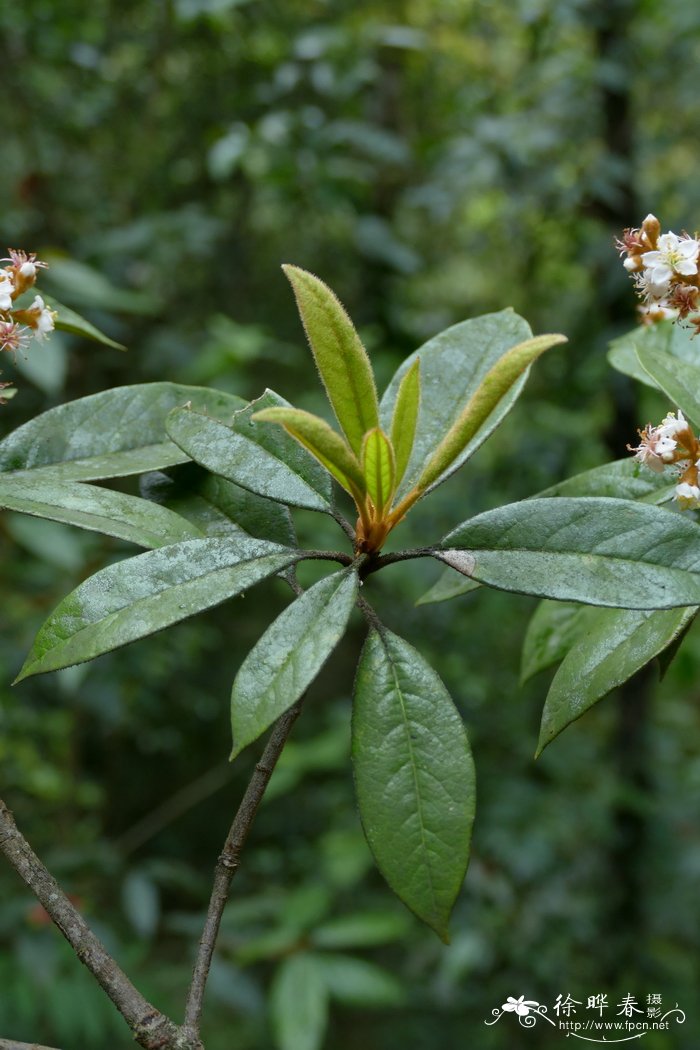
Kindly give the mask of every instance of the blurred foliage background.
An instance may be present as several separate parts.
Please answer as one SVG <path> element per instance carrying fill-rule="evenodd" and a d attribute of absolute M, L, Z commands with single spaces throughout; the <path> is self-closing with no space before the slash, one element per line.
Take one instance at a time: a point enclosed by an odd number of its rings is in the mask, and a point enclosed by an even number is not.
<path fill-rule="evenodd" d="M 342 297 L 370 349 L 381 384 L 417 345 L 450 323 L 511 304 L 539 331 L 564 331 L 571 343 L 540 363 L 519 406 L 476 459 L 401 527 L 397 543 L 426 543 L 474 512 L 530 495 L 566 475 L 622 455 L 636 428 L 668 409 L 607 368 L 606 342 L 634 323 L 633 294 L 612 245 L 612 236 L 654 210 L 665 229 L 694 228 L 699 218 L 697 64 L 700 57 L 700 8 L 688 0 L 184 0 L 30 0 L 0 7 L 0 55 L 4 75 L 2 244 L 38 252 L 52 263 L 41 284 L 129 347 L 126 355 L 61 335 L 1 370 L 21 383 L 20 395 L 1 412 L 2 433 L 53 404 L 120 384 L 160 379 L 217 385 L 252 398 L 269 385 L 305 408 L 323 406 L 281 262 L 295 262 L 321 275 Z M 468 724 L 477 764 L 479 803 L 472 861 L 447 949 L 398 905 L 373 869 L 354 808 L 349 759 L 350 670 L 364 631 L 359 622 L 313 690 L 251 837 L 227 915 L 206 1006 L 207 1050 L 267 1050 L 275 1041 L 267 1003 L 282 961 L 305 949 L 321 952 L 333 993 L 327 1047 L 419 1050 L 473 1041 L 485 1050 L 555 1045 L 563 1036 L 525 1032 L 510 1016 L 490 1028 L 483 1023 L 509 994 L 552 1004 L 558 995 L 586 996 L 660 993 L 689 1014 L 684 1027 L 644 1037 L 650 1050 L 690 1050 L 700 1039 L 700 828 L 700 643 L 692 635 L 660 688 L 651 672 L 606 700 L 532 762 L 546 677 L 518 687 L 519 648 L 532 601 L 491 591 L 429 608 L 413 604 L 439 570 L 413 562 L 371 581 L 372 596 L 388 623 L 419 647 L 441 672 Z M 0 747 L 3 793 L 25 832 L 147 995 L 177 1019 L 206 902 L 213 863 L 255 758 L 255 748 L 228 767 L 228 692 L 241 658 L 288 596 L 277 583 L 93 664 L 9 688 L 38 625 L 62 595 L 104 562 L 133 552 L 117 542 L 4 513 L 0 521 Z M 0 870 L 0 1036 L 86 1050 L 133 1045 L 124 1025 L 8 868 Z M 299 515 L 301 534 L 315 536 L 320 521 Z"/>

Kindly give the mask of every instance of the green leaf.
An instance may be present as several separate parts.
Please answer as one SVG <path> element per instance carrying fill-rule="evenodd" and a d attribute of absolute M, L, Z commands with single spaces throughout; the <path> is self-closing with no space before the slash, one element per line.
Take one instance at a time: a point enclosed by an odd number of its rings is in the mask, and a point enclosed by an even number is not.
<path fill-rule="evenodd" d="M 589 611 L 589 607 L 561 601 L 542 600 L 539 604 L 529 622 L 523 645 L 520 682 L 523 684 L 536 674 L 549 668 L 563 659 L 577 640 L 582 629 L 581 614 Z"/>
<path fill-rule="evenodd" d="M 391 502 L 395 488 L 395 464 L 393 448 L 386 434 L 378 427 L 366 433 L 362 451 L 362 468 L 368 493 L 377 511 L 381 515 Z"/>
<path fill-rule="evenodd" d="M 270 1004 L 276 1044 L 279 1050 L 320 1050 L 324 1040 L 328 1013 L 328 990 L 324 975 L 323 957 L 306 952 L 291 955 L 284 959 L 276 973 L 272 987 Z"/>
<path fill-rule="evenodd" d="M 172 511 L 126 494 L 79 483 L 68 483 L 43 477 L 41 470 L 27 475 L 0 475 L 0 507 L 68 524 L 127 540 L 143 547 L 155 548 L 202 535 L 199 529 Z"/>
<path fill-rule="evenodd" d="M 623 459 L 611 462 L 584 472 L 562 481 L 537 494 L 538 498 L 556 496 L 593 496 L 640 500 L 656 503 L 667 502 L 672 496 L 675 485 L 669 485 L 668 475 L 656 473 L 636 461 L 631 455 Z"/>
<path fill-rule="evenodd" d="M 0 471 L 26 471 L 41 468 L 54 480 L 90 480 L 128 475 L 159 469 L 187 461 L 187 456 L 166 437 L 165 419 L 174 406 L 188 402 L 214 415 L 226 417 L 246 404 L 240 398 L 221 392 L 169 383 L 153 383 L 118 388 L 70 402 L 51 409 L 12 432 L 0 442 Z"/>
<path fill-rule="evenodd" d="M 322 956 L 323 976 L 332 999 L 346 1006 L 363 1008 L 376 1008 L 397 1006 L 405 1002 L 406 994 L 400 981 L 384 969 L 367 961 L 343 954 L 338 954 L 325 952 Z"/>
<path fill-rule="evenodd" d="M 351 569 L 336 573 L 315 584 L 287 607 L 266 631 L 244 660 L 234 681 L 231 698 L 231 714 L 233 739 L 232 760 L 245 747 L 260 736 L 278 717 L 298 700 L 317 675 L 344 633 L 357 596 L 358 581 L 356 573 Z"/>
<path fill-rule="evenodd" d="M 57 330 L 80 336 L 121 351 L 126 351 L 126 347 L 110 338 L 76 312 L 67 307 L 51 296 L 43 294 L 43 299 L 48 307 L 57 312 L 54 323 Z"/>
<path fill-rule="evenodd" d="M 460 573 L 451 568 L 446 567 L 438 579 L 416 602 L 416 606 L 436 603 L 454 598 L 478 589 L 480 585 L 477 581 L 466 578 Z"/>
<path fill-rule="evenodd" d="M 649 325 L 641 325 L 611 342 L 608 360 L 615 369 L 649 386 L 659 389 L 658 385 L 640 364 L 637 354 L 638 349 L 665 353 L 681 360 L 693 363 L 698 359 L 697 341 L 693 338 L 693 332 L 680 325 L 667 320 Z"/>
<path fill-rule="evenodd" d="M 396 466 L 396 485 L 400 483 L 406 471 L 413 448 L 418 420 L 421 393 L 420 358 L 415 356 L 399 382 L 391 422 L 391 442 L 394 449 Z"/>
<path fill-rule="evenodd" d="M 700 365 L 680 360 L 666 353 L 639 347 L 637 351 L 640 363 L 658 386 L 671 400 L 696 426 L 700 426 Z"/>
<path fill-rule="evenodd" d="M 421 491 L 427 491 L 446 477 L 450 467 L 460 456 L 519 378 L 526 372 L 532 362 L 549 348 L 567 341 L 564 335 L 543 335 L 529 339 L 511 348 L 489 370 L 427 462 L 416 484 Z"/>
<path fill-rule="evenodd" d="M 691 520 L 650 505 L 624 500 L 600 498 L 530 499 L 481 514 L 459 526 L 442 541 L 443 552 L 435 555 L 451 565 L 455 554 L 461 557 L 472 578 L 499 589 L 588 604 L 629 608 L 666 608 L 700 603 L 700 527 Z"/>
<path fill-rule="evenodd" d="M 275 423 L 282 425 L 291 436 L 313 454 L 316 458 L 350 494 L 364 494 L 366 487 L 365 479 L 359 462 L 342 437 L 322 419 L 308 412 L 294 408 L 272 407 L 256 412 L 253 418 L 257 422 Z"/>
<path fill-rule="evenodd" d="M 448 920 L 466 871 L 475 801 L 474 769 L 466 733 L 459 714 L 439 677 L 418 652 L 403 639 L 387 631 L 371 631 L 362 653 L 355 683 L 352 750 L 357 796 L 364 830 L 379 869 L 400 899 L 444 940 L 448 941 Z"/>
<path fill-rule="evenodd" d="M 349 317 L 334 293 L 317 277 L 295 266 L 286 265 L 282 267 L 292 285 L 301 317 L 318 370 L 339 424 L 356 456 L 360 456 L 365 433 L 379 425 L 377 394 L 370 361 Z"/>
<path fill-rule="evenodd" d="M 162 629 L 238 594 L 297 560 L 299 552 L 260 540 L 238 538 L 229 542 L 219 539 L 196 539 L 170 545 L 109 566 L 89 578 L 60 603 L 41 628 L 17 680 L 86 661 Z"/>
<path fill-rule="evenodd" d="M 210 471 L 266 498 L 307 509 L 330 512 L 333 487 L 327 473 L 305 449 L 282 429 L 259 423 L 254 415 L 264 409 L 289 405 L 269 389 L 263 396 L 234 416 L 229 426 L 186 408 L 174 411 L 167 421 L 168 432 L 174 441 L 196 462 Z"/>
<path fill-rule="evenodd" d="M 314 946 L 326 949 L 357 949 L 378 946 L 402 939 L 407 934 L 409 920 L 406 912 L 381 911 L 383 912 L 359 912 L 329 920 L 312 931 L 311 940 Z"/>
<path fill-rule="evenodd" d="M 533 335 L 526 321 L 509 309 L 466 321 L 449 328 L 432 339 L 407 359 L 399 368 L 382 398 L 380 409 L 381 422 L 384 429 L 390 431 L 399 389 L 405 376 L 419 358 L 421 373 L 421 405 L 411 457 L 397 495 L 401 498 L 414 487 L 427 462 L 441 441 L 454 424 L 492 366 L 510 349 Z M 526 380 L 525 372 L 501 400 L 440 481 L 459 468 L 484 442 L 508 412 L 519 395 Z"/>
<path fill-rule="evenodd" d="M 543 712 L 538 748 L 538 754 L 564 729 L 614 688 L 625 682 L 682 634 L 697 613 L 697 608 L 682 608 L 660 611 L 643 611 L 614 609 L 588 610 L 585 634 L 577 638 L 576 644 L 565 657 L 553 679 Z"/>
<path fill-rule="evenodd" d="M 171 468 L 166 472 L 153 472 L 143 476 L 140 482 L 140 490 L 144 498 L 164 506 L 190 521 L 206 536 L 227 536 L 243 534 L 293 547 L 297 545 L 296 535 L 288 507 L 260 496 L 205 470 L 194 462 Z"/>

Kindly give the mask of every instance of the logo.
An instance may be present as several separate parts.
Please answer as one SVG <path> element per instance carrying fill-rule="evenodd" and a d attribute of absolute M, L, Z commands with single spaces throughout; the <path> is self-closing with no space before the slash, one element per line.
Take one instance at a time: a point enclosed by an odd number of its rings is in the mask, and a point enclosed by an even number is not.
<path fill-rule="evenodd" d="M 570 1037 L 594 1043 L 620 1043 L 643 1039 L 649 1032 L 670 1030 L 672 1024 L 685 1024 L 686 1015 L 677 1002 L 671 1009 L 664 1009 L 662 995 L 658 993 L 649 993 L 640 1000 L 629 992 L 615 1005 L 608 1003 L 608 994 L 597 992 L 581 1000 L 575 1000 L 570 993 L 558 995 L 551 1012 L 546 1004 L 520 996 L 516 998 L 508 996 L 506 1002 L 492 1010 L 492 1020 L 485 1020 L 485 1025 L 494 1025 L 505 1015 L 512 1015 L 523 1028 L 534 1028 L 541 1020 Z"/>

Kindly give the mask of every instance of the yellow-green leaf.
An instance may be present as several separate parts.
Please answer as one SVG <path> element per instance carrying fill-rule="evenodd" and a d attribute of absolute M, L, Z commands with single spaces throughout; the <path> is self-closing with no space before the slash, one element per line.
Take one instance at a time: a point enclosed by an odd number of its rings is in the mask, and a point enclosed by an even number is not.
<path fill-rule="evenodd" d="M 420 358 L 416 359 L 401 380 L 397 394 L 391 425 L 391 440 L 394 451 L 395 459 L 396 485 L 399 484 L 405 473 L 413 447 L 417 424 L 420 401 Z"/>
<path fill-rule="evenodd" d="M 358 460 L 341 436 L 322 419 L 304 410 L 281 407 L 271 407 L 255 414 L 252 420 L 279 423 L 298 441 L 313 454 L 341 485 L 354 496 L 358 494 L 364 495 L 366 488 L 365 480 Z"/>
<path fill-rule="evenodd" d="M 299 311 L 318 370 L 339 424 L 356 456 L 360 456 L 365 433 L 379 425 L 377 392 L 369 358 L 347 313 L 333 292 L 319 278 L 295 266 L 285 265 L 283 269 L 293 288 Z"/>
<path fill-rule="evenodd" d="M 377 511 L 381 514 L 391 502 L 395 488 L 395 464 L 393 448 L 386 434 L 379 428 L 374 428 L 365 437 L 362 453 L 362 465 L 368 493 Z"/>
<path fill-rule="evenodd" d="M 488 417 L 498 403 L 533 361 L 549 348 L 567 341 L 565 336 L 557 334 L 546 334 L 527 340 L 510 349 L 489 371 L 455 422 L 442 440 L 424 468 L 416 486 L 419 491 L 423 491 L 433 484 L 458 456 Z"/>

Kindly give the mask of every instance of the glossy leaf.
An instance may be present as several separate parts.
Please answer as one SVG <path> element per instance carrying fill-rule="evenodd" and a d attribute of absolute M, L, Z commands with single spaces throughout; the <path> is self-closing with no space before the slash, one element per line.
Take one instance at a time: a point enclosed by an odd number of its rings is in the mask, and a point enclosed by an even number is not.
<path fill-rule="evenodd" d="M 166 437 L 165 418 L 174 407 L 188 402 L 214 416 L 229 417 L 246 403 L 240 398 L 218 391 L 169 383 L 153 383 L 117 388 L 58 406 L 33 419 L 8 435 L 0 443 L 0 471 L 24 471 L 42 468 L 54 479 L 73 480 L 90 480 L 135 474 L 158 469 L 187 461 L 187 456 Z"/>
<path fill-rule="evenodd" d="M 416 483 L 418 489 L 426 491 L 433 487 L 450 472 L 450 468 L 468 446 L 513 386 L 539 356 L 552 347 L 566 342 L 564 335 L 542 335 L 522 342 L 504 353 L 485 375 L 472 395 L 425 465 Z"/>
<path fill-rule="evenodd" d="M 564 729 L 610 691 L 627 680 L 672 643 L 687 627 L 697 612 L 697 608 L 679 608 L 660 611 L 644 611 L 620 609 L 589 610 L 585 634 L 576 638 L 576 644 L 565 657 L 554 677 L 544 707 L 537 754 Z"/>
<path fill-rule="evenodd" d="M 681 360 L 663 352 L 648 349 L 644 347 L 638 347 L 637 351 L 640 363 L 662 391 L 667 394 L 674 406 L 680 408 L 683 412 L 696 426 L 700 426 L 700 366 L 696 363 Z"/>
<path fill-rule="evenodd" d="M 324 975 L 323 957 L 307 952 L 288 955 L 281 963 L 272 986 L 270 1003 L 277 1050 L 320 1050 L 324 1041 L 328 1011 L 328 990 Z"/>
<path fill-rule="evenodd" d="M 427 342 L 401 365 L 382 398 L 380 409 L 381 425 L 390 432 L 399 389 L 405 376 L 419 358 L 421 373 L 421 405 L 412 452 L 406 471 L 398 491 L 399 498 L 412 489 L 434 451 L 454 424 L 490 369 L 509 349 L 531 337 L 532 333 L 526 321 L 509 309 L 466 321 L 449 328 Z M 489 436 L 513 405 L 526 381 L 526 372 L 513 385 L 440 481 L 459 468 Z"/>
<path fill-rule="evenodd" d="M 590 604 L 628 608 L 666 608 L 700 603 L 700 526 L 687 519 L 654 506 L 625 500 L 598 498 L 530 499 L 490 511 L 462 524 L 440 543 L 445 550 L 456 549 L 472 557 L 471 578 L 504 590 Z"/>
<path fill-rule="evenodd" d="M 342 437 L 322 419 L 308 412 L 292 408 L 273 407 L 256 412 L 253 418 L 256 423 L 279 424 L 314 456 L 349 493 L 364 493 L 366 486 L 365 479 L 359 462 Z"/>
<path fill-rule="evenodd" d="M 563 659 L 576 641 L 582 629 L 582 615 L 589 611 L 591 607 L 560 601 L 543 600 L 539 604 L 529 622 L 523 645 L 520 680 L 522 684 L 538 673 L 551 667 Z"/>
<path fill-rule="evenodd" d="M 329 512 L 332 497 L 331 482 L 327 473 L 314 458 L 281 428 L 268 426 L 254 418 L 259 412 L 272 406 L 284 407 L 287 403 L 271 391 L 267 391 L 262 397 L 234 416 L 229 426 L 205 415 L 185 408 L 177 410 L 167 419 L 168 434 L 193 460 L 208 470 L 266 498 L 307 509 Z"/>
<path fill-rule="evenodd" d="M 404 475 L 412 453 L 418 420 L 421 394 L 420 358 L 416 356 L 399 381 L 391 422 L 391 441 L 395 455 L 396 485 L 400 483 Z"/>
<path fill-rule="evenodd" d="M 379 425 L 377 393 L 370 361 L 349 317 L 334 293 L 317 277 L 295 266 L 286 265 L 282 268 L 292 285 L 300 314 L 318 370 L 339 424 L 357 458 L 361 455 L 364 434 Z"/>
<path fill-rule="evenodd" d="M 155 548 L 202 535 L 198 528 L 172 511 L 139 498 L 103 488 L 79 483 L 68 483 L 44 477 L 42 470 L 24 475 L 0 475 L 0 507 L 72 525 L 127 540 L 143 547 Z"/>
<path fill-rule="evenodd" d="M 387 631 L 371 631 L 362 653 L 355 683 L 352 754 L 360 813 L 367 840 L 382 874 L 399 898 L 444 940 L 448 940 L 448 920 L 466 871 L 475 801 L 474 771 L 468 741 L 460 716 L 438 675 L 409 643 Z"/>
<path fill-rule="evenodd" d="M 144 475 L 140 482 L 140 489 L 145 498 L 165 506 L 190 521 L 206 536 L 224 536 L 241 533 L 292 547 L 296 545 L 296 536 L 289 509 L 281 504 L 264 498 L 205 470 L 194 463 L 188 463 L 163 472 L 155 472 Z"/>
<path fill-rule="evenodd" d="M 260 540 L 239 538 L 228 542 L 218 539 L 197 539 L 167 546 L 109 566 L 88 579 L 62 601 L 42 626 L 17 680 L 33 675 L 83 662 L 164 628 L 240 593 L 256 583 L 290 565 L 299 557 L 298 552 Z"/>
<path fill-rule="evenodd" d="M 327 577 L 311 587 L 284 610 L 271 625 L 246 657 L 234 681 L 231 696 L 231 714 L 233 741 L 232 760 L 245 747 L 260 736 L 278 717 L 298 700 L 317 675 L 344 633 L 357 596 L 358 580 L 354 570 L 345 570 Z"/>
<path fill-rule="evenodd" d="M 395 484 L 395 468 L 394 451 L 386 434 L 378 428 L 367 432 L 363 445 L 362 456 L 362 467 L 368 493 L 375 507 L 380 514 L 389 506 L 394 492 Z"/>
<path fill-rule="evenodd" d="M 43 294 L 43 298 L 47 306 L 56 312 L 55 326 L 57 330 L 80 336 L 124 352 L 127 348 L 109 337 L 75 311 L 67 307 L 51 296 Z"/>

